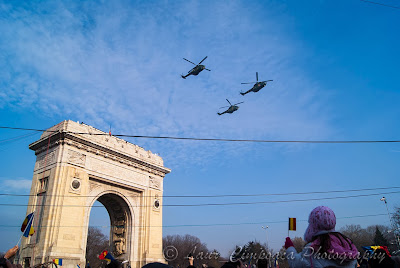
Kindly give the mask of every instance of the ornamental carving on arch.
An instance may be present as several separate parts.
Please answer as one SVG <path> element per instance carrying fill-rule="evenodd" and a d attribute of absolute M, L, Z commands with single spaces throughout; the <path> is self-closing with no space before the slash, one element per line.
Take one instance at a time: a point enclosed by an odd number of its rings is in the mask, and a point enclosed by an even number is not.
<path fill-rule="evenodd" d="M 95 189 L 100 187 L 100 184 L 94 183 L 95 182 L 90 182 L 89 185 L 89 191 L 91 192 Z"/>
<path fill-rule="evenodd" d="M 83 166 L 85 166 L 86 160 L 86 155 L 70 149 L 68 151 L 67 158 L 67 162 L 78 165 Z"/>
<path fill-rule="evenodd" d="M 160 180 L 154 177 L 150 176 L 149 177 L 149 185 L 151 188 L 160 189 L 161 185 L 161 184 Z"/>
<path fill-rule="evenodd" d="M 113 250 L 116 256 L 119 256 L 126 252 L 126 219 L 125 214 L 123 210 L 120 205 L 115 203 L 110 205 L 112 211 L 113 217 L 112 224 L 113 222 L 112 232 Z"/>
<path fill-rule="evenodd" d="M 157 169 L 158 168 L 146 166 L 146 163 L 141 160 L 136 160 L 126 159 L 115 155 L 109 152 L 99 149 L 92 148 L 89 146 L 67 139 L 65 143 L 76 148 L 87 151 L 89 153 L 93 153 L 102 157 L 107 158 L 125 165 L 134 167 L 149 173 L 155 174 L 153 175 L 164 177 L 166 173 Z M 86 162 L 86 158 L 89 156 L 73 150 L 68 149 L 67 154 L 67 162 L 81 166 L 85 167 Z M 153 158 L 151 151 L 145 151 L 151 159 Z M 135 144 L 135 148 L 139 151 L 140 147 Z M 147 158 L 142 154 L 139 155 L 144 159 Z"/>
<path fill-rule="evenodd" d="M 49 152 L 46 157 L 46 153 L 45 153 L 42 155 L 37 157 L 37 167 L 40 168 L 44 167 L 45 165 L 47 166 L 55 162 L 56 154 L 57 150 L 55 150 L 50 152 Z"/>

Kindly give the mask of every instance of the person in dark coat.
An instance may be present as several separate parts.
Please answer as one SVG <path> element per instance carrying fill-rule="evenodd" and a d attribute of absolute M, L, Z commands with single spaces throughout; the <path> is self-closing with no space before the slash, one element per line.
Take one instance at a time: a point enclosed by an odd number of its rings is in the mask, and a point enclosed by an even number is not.
<path fill-rule="evenodd" d="M 120 268 L 122 267 L 121 262 L 118 262 L 120 261 L 113 259 L 115 260 L 112 260 L 108 265 L 107 263 L 106 268 Z"/>
<path fill-rule="evenodd" d="M 395 261 L 391 258 L 390 254 L 387 249 L 380 248 L 375 250 L 372 256 L 368 261 L 368 267 L 371 268 L 395 268 Z"/>
<path fill-rule="evenodd" d="M 166 264 L 157 262 L 152 262 L 154 263 L 149 263 L 143 266 L 142 268 L 172 268 L 172 267 Z"/>

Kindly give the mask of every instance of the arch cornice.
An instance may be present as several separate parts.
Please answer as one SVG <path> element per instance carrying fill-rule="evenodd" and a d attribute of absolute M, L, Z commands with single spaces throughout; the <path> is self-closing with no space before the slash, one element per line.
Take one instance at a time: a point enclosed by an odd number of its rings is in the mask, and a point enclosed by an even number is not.
<path fill-rule="evenodd" d="M 36 155 L 40 154 L 54 147 L 65 144 L 86 152 L 95 154 L 119 163 L 127 165 L 158 176 L 165 177 L 171 170 L 160 165 L 146 161 L 132 155 L 124 153 L 120 151 L 83 138 L 78 135 L 64 131 L 57 132 L 53 132 L 50 136 L 47 136 L 29 145 L 30 149 L 35 151 Z M 152 158 L 152 153 L 148 151 L 148 158 Z"/>

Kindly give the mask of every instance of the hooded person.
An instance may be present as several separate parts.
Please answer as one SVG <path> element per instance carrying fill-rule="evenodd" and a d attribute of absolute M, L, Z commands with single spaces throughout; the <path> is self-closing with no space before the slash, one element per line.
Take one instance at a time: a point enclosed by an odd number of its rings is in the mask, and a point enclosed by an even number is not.
<path fill-rule="evenodd" d="M 285 245 L 286 251 L 286 256 L 290 267 L 294 267 L 298 268 L 303 267 L 310 267 L 314 268 L 327 267 L 341 267 L 345 268 L 352 267 L 356 267 L 359 254 L 358 250 L 351 240 L 351 239 L 340 233 L 335 231 L 336 217 L 334 213 L 330 208 L 323 206 L 319 206 L 311 211 L 308 221 L 309 224 L 304 235 L 304 239 L 307 243 L 302 252 L 297 253 L 292 241 L 288 236 L 286 239 Z"/>

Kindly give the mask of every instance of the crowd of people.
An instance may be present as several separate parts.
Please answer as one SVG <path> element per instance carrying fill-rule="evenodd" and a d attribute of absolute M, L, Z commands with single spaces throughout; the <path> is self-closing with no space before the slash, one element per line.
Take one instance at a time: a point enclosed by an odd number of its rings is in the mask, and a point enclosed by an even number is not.
<path fill-rule="evenodd" d="M 284 246 L 286 250 L 284 258 L 288 263 L 290 268 L 329 268 L 335 267 L 348 268 L 360 267 L 365 268 L 400 268 L 400 257 L 391 255 L 385 245 L 378 245 L 370 246 L 362 255 L 357 249 L 352 240 L 341 233 L 335 230 L 336 222 L 336 217 L 333 211 L 329 208 L 325 206 L 319 206 L 311 211 L 308 221 L 308 226 L 304 235 L 304 239 L 307 243 L 301 252 L 297 252 L 291 239 L 287 236 Z M 18 245 L 7 251 L 5 255 L 0 260 L 0 268 L 22 268 L 21 264 L 11 264 L 10 259 L 18 252 Z M 231 259 L 223 264 L 221 268 L 246 268 L 239 259 Z M 142 268 L 173 268 L 165 264 L 156 262 L 144 265 Z M 271 262 L 265 259 L 259 259 L 257 263 L 257 268 L 271 268 Z M 114 259 L 105 267 L 110 268 L 118 268 L 122 267 L 122 263 Z M 187 268 L 195 268 L 193 256 L 188 256 L 188 264 Z"/>
<path fill-rule="evenodd" d="M 284 246 L 286 250 L 282 259 L 286 260 L 290 268 L 331 268 L 335 267 L 344 268 L 352 268 L 356 267 L 369 268 L 400 268 L 400 256 L 391 256 L 386 245 L 376 245 L 367 247 L 364 253 L 359 252 L 352 240 L 343 234 L 335 230 L 336 224 L 336 218 L 335 214 L 329 207 L 323 206 L 319 206 L 311 211 L 308 221 L 308 226 L 304 235 L 304 239 L 307 243 L 301 252 L 297 252 L 291 239 L 287 236 Z M 271 260 L 263 259 L 257 260 L 257 268 L 264 268 L 277 267 L 276 263 L 272 264 Z M 226 262 L 221 268 L 242 268 L 246 267 L 240 260 Z M 193 263 L 189 264 L 188 268 L 194 268 Z"/>
<path fill-rule="evenodd" d="M 400 267 L 400 261 L 398 257 L 392 257 L 387 249 L 387 245 L 376 245 L 373 249 L 362 254 L 358 251 L 352 240 L 341 233 L 335 231 L 336 221 L 336 217 L 334 213 L 330 208 L 323 206 L 319 206 L 312 210 L 309 216 L 307 228 L 304 235 L 304 239 L 307 243 L 302 251 L 299 254 L 294 247 L 293 243 L 289 237 L 286 238 L 285 244 L 287 260 L 290 267 L 341 267 L 345 268 L 356 267 L 368 267 L 372 268 L 379 267 L 391 268 Z"/>

